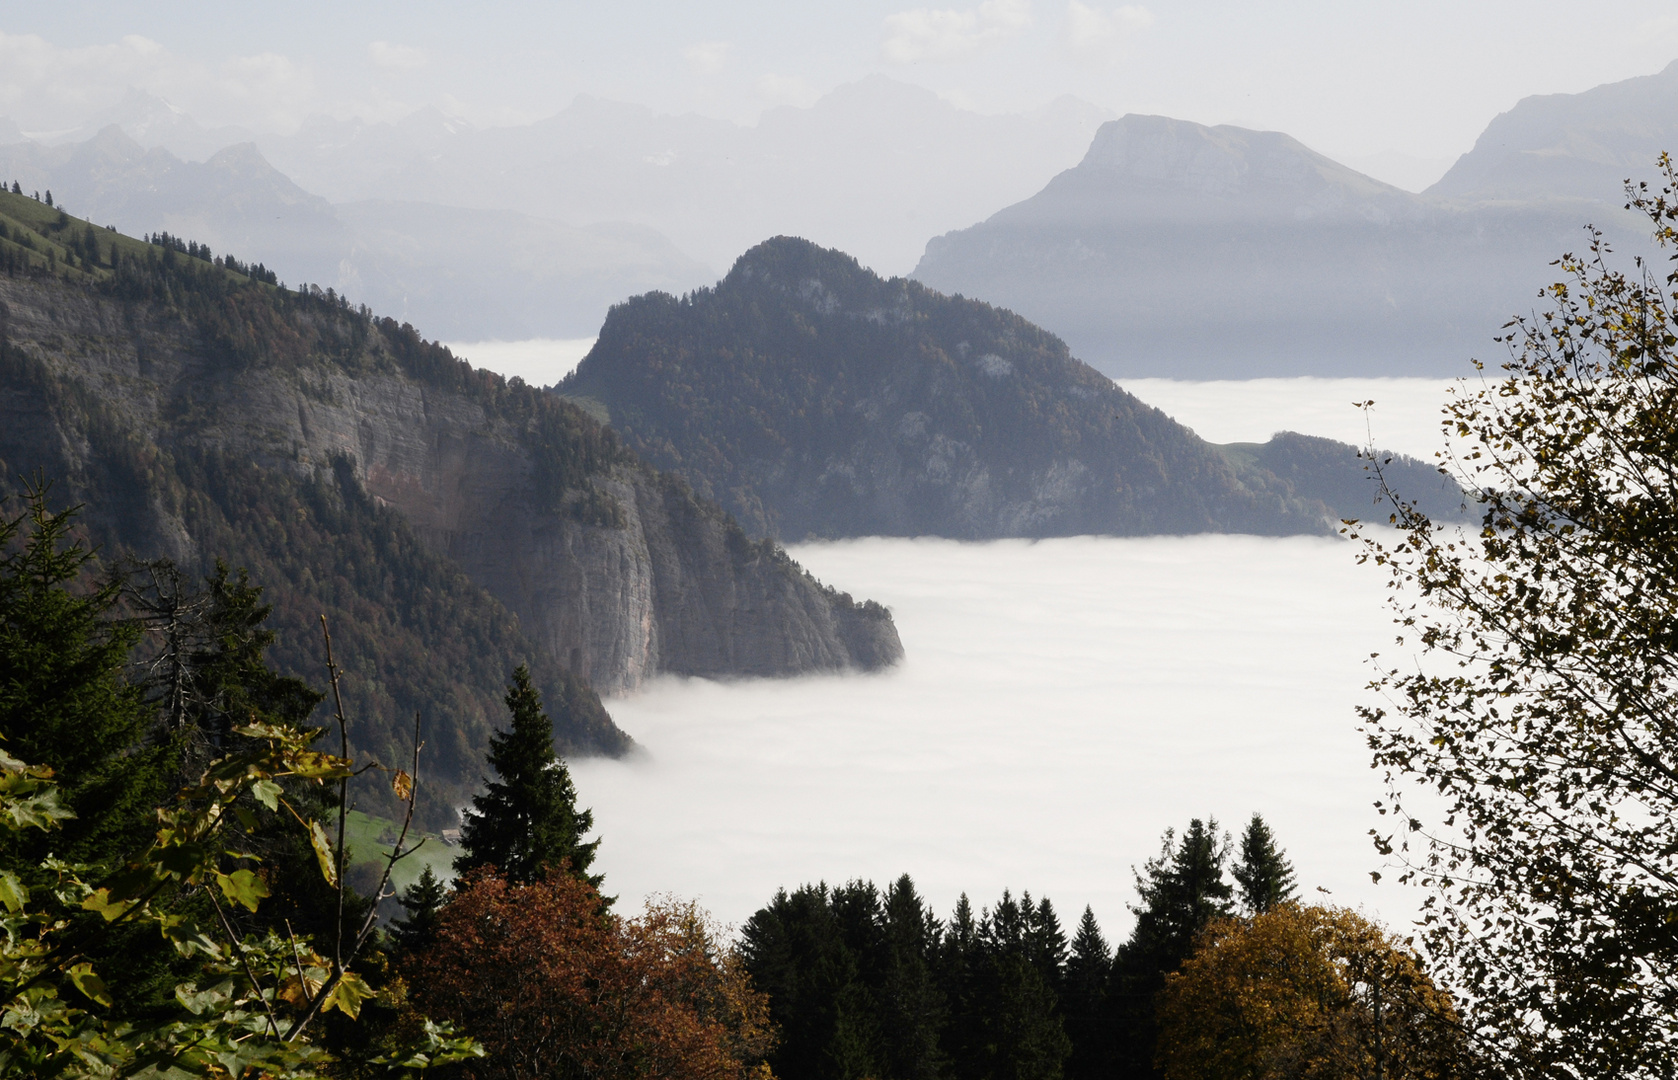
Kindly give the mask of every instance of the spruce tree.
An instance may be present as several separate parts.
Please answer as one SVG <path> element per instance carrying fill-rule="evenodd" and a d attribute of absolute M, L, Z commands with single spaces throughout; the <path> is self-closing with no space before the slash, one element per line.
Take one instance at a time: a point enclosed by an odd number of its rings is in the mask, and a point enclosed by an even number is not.
<path fill-rule="evenodd" d="M 517 667 L 505 699 L 511 715 L 511 728 L 492 736 L 488 760 L 498 779 L 486 781 L 485 793 L 475 796 L 462 828 L 463 854 L 453 863 L 458 874 L 491 865 L 512 882 L 530 883 L 540 879 L 549 869 L 564 867 L 598 887 L 603 876 L 588 874 L 599 840 L 584 842 L 582 838 L 593 826 L 592 812 L 576 808 L 576 793 L 567 768 L 554 750 L 552 726 L 525 665 Z"/>
<path fill-rule="evenodd" d="M 909 875 L 904 873 L 883 895 L 884 960 L 881 985 L 878 996 L 882 1073 L 900 1080 L 936 1080 L 944 1074 L 946 1061 L 939 1045 L 946 1012 L 943 996 L 936 982 L 933 965 L 941 929 L 936 918 L 926 908 Z"/>
<path fill-rule="evenodd" d="M 1297 899 L 1297 883 L 1293 866 L 1276 843 L 1272 832 L 1259 814 L 1255 811 L 1242 837 L 1240 848 L 1240 861 L 1233 870 L 1233 875 L 1240 887 L 1241 900 L 1246 909 L 1253 914 L 1263 913 L 1280 904 Z"/>
<path fill-rule="evenodd" d="M 1065 1068 L 1067 1080 L 1092 1080 L 1105 1075 L 1112 1048 L 1106 1003 L 1112 960 L 1110 948 L 1100 930 L 1091 908 L 1087 905 L 1072 941 L 1066 965 L 1062 996 L 1062 1005 L 1066 1029 L 1073 1048 Z"/>
<path fill-rule="evenodd" d="M 154 808 L 170 794 L 172 777 L 169 746 L 150 738 L 153 716 L 141 690 L 126 678 L 130 653 L 139 640 L 139 629 L 120 615 L 121 581 L 94 581 L 92 552 L 73 536 L 74 511 L 52 513 L 44 487 L 29 491 L 22 513 L 0 521 L 0 651 L 0 736 L 8 753 L 26 762 L 52 767 L 60 776 L 62 798 L 76 816 L 50 832 L 37 830 L 0 836 L 0 862 L 8 869 L 37 866 L 47 851 L 74 862 L 116 865 L 126 860 L 155 834 Z"/>
<path fill-rule="evenodd" d="M 398 901 L 406 913 L 406 918 L 394 918 L 392 924 L 397 945 L 404 954 L 411 955 L 426 950 L 435 939 L 439 915 L 447 894 L 446 886 L 435 875 L 430 865 L 426 865 L 417 881 L 403 892 Z"/>
<path fill-rule="evenodd" d="M 1215 818 L 1204 821 L 1194 818 L 1178 842 L 1173 830 L 1166 830 L 1160 855 L 1148 861 L 1135 880 L 1141 904 L 1131 908 L 1138 918 L 1130 938 L 1117 950 L 1109 992 L 1115 1023 L 1114 1073 L 1122 1077 L 1154 1077 L 1153 1051 L 1157 1036 L 1153 1004 L 1167 974 L 1176 970 L 1192 951 L 1197 937 L 1211 921 L 1233 915 L 1232 888 L 1223 875 L 1230 853 L 1229 837 L 1219 837 Z"/>

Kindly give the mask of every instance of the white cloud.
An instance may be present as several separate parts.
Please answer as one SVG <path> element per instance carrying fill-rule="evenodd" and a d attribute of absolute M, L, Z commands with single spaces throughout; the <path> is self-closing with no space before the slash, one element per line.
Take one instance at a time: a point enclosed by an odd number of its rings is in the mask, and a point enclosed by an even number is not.
<path fill-rule="evenodd" d="M 754 86 L 755 95 L 770 105 L 807 106 L 813 104 L 819 95 L 813 86 L 796 77 L 779 75 L 771 72 L 759 77 Z"/>
<path fill-rule="evenodd" d="M 1085 5 L 1077 0 L 1069 0 L 1061 39 L 1066 50 L 1073 58 L 1086 63 L 1103 63 L 1112 61 L 1131 38 L 1154 23 L 1156 17 L 1144 6 L 1124 5 L 1106 11 Z"/>
<path fill-rule="evenodd" d="M 383 69 L 395 71 L 412 71 L 425 67 L 429 61 L 427 53 L 419 48 L 382 41 L 373 41 L 368 47 L 368 54 L 374 65 Z"/>
<path fill-rule="evenodd" d="M 70 48 L 56 46 L 38 36 L 0 34 L 0 115 L 10 115 L 25 131 L 50 132 L 72 129 L 120 102 L 132 88 L 172 102 L 207 126 L 232 123 L 284 128 L 296 123 L 308 112 L 321 107 L 311 68 L 276 53 L 236 56 L 212 64 L 174 53 L 151 39 L 132 34 L 110 43 Z"/>
<path fill-rule="evenodd" d="M 1030 26 L 1032 21 L 1030 0 L 987 0 L 976 8 L 962 10 L 919 8 L 892 14 L 883 21 L 886 34 L 882 47 L 885 58 L 896 63 L 911 63 L 924 60 L 950 60 L 966 56 L 996 41 L 1016 35 Z"/>
<path fill-rule="evenodd" d="M 727 64 L 732 48 L 731 43 L 716 41 L 694 43 L 684 49 L 682 54 L 694 72 L 703 75 L 710 75 L 721 71 Z"/>

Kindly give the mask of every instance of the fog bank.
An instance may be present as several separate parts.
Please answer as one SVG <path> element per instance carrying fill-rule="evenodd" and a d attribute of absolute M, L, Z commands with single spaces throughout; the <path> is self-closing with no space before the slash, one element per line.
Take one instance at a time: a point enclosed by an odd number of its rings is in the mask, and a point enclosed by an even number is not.
<path fill-rule="evenodd" d="M 726 920 L 740 922 L 782 886 L 860 876 L 882 882 L 908 870 L 943 914 L 963 889 L 988 904 L 1006 887 L 1052 897 L 1068 922 L 1089 902 L 1110 936 L 1128 931 L 1133 867 L 1157 851 L 1161 830 L 1210 813 L 1235 830 L 1254 809 L 1266 814 L 1295 861 L 1303 888 L 1402 922 L 1419 898 L 1394 884 L 1372 885 L 1368 872 L 1382 866 L 1367 838 L 1379 789 L 1352 711 L 1370 674 L 1363 660 L 1391 639 L 1378 572 L 1355 565 L 1353 545 L 1329 538 L 1198 537 L 1134 539 L 1092 538 L 975 544 L 878 538 L 794 547 L 790 552 L 819 577 L 891 605 L 909 654 L 890 674 L 722 684 L 670 678 L 607 706 L 644 750 L 628 761 L 584 760 L 572 763 L 582 803 L 594 809 L 608 889 L 632 901 L 661 889 L 696 897 Z"/>

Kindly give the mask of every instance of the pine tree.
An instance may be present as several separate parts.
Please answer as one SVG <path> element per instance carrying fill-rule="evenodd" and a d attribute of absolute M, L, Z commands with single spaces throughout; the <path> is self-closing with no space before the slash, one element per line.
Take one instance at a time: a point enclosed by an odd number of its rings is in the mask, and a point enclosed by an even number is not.
<path fill-rule="evenodd" d="M 528 884 L 542 878 L 549 868 L 565 867 L 598 888 L 603 876 L 588 874 L 599 840 L 584 842 L 582 838 L 593 826 L 592 812 L 576 808 L 576 793 L 567 768 L 554 750 L 552 724 L 531 681 L 529 668 L 522 664 L 515 671 L 505 701 L 512 717 L 509 730 L 492 735 L 488 760 L 499 779 L 486 781 L 486 792 L 476 796 L 463 824 L 461 842 L 464 851 L 454 864 L 458 873 L 492 865 L 512 882 Z"/>
<path fill-rule="evenodd" d="M 1233 875 L 1239 885 L 1242 903 L 1251 914 L 1262 914 L 1281 904 L 1297 899 L 1297 883 L 1294 869 L 1282 850 L 1276 844 L 1274 835 L 1260 815 L 1255 811 L 1242 837 L 1240 848 L 1240 861 L 1233 869 Z"/>
<path fill-rule="evenodd" d="M 403 892 L 398 901 L 406 913 L 406 918 L 396 918 L 391 921 L 397 944 L 402 953 L 410 956 L 423 951 L 431 945 L 435 939 L 439 915 L 447 894 L 446 888 L 433 872 L 430 865 L 426 865 L 417 881 Z"/>

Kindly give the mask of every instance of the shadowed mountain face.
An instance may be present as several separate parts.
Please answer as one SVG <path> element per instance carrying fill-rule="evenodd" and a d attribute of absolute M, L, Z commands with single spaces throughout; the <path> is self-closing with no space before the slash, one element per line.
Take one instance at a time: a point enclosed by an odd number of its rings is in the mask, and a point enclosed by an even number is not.
<path fill-rule="evenodd" d="M 1620 211 L 1549 202 L 1452 204 L 1403 192 L 1336 164 L 1284 135 L 1134 115 L 1103 125 L 1081 164 L 1059 175 L 1038 194 L 974 226 L 932 240 L 913 277 L 935 288 L 1003 304 L 1065 337 L 1076 353 L 1115 377 L 1240 378 L 1274 375 L 1435 374 L 1461 371 L 1470 355 L 1497 361 L 1502 349 L 1491 340 L 1510 315 L 1531 309 L 1533 295 L 1552 278 L 1551 259 L 1586 245 L 1580 229 L 1590 217 L 1617 236 L 1627 231 Z"/>
<path fill-rule="evenodd" d="M 932 534 L 958 538 L 1235 531 L 1278 533 L 1325 531 L 1323 503 L 1298 497 L 1262 469 L 1237 470 L 1219 451 L 1072 357 L 1061 340 L 1011 313 L 979 302 L 941 295 L 908 280 L 880 278 L 841 253 L 782 236 L 742 255 L 723 282 L 680 300 L 656 293 L 614 307 L 594 349 L 558 392 L 604 406 L 629 446 L 729 508 L 752 531 L 784 538 Z"/>

